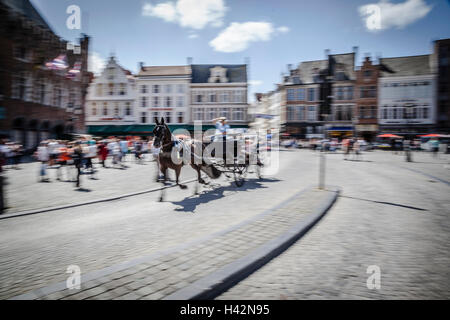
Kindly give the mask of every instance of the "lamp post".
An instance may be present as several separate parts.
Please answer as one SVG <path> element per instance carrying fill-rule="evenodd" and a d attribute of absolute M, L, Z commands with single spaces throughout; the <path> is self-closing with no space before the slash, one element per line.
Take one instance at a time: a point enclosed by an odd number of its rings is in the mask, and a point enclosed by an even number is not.
<path fill-rule="evenodd" d="M 405 104 L 406 116 L 406 121 L 407 129 L 409 129 L 410 120 L 414 106 L 413 104 Z M 410 141 L 408 138 L 409 143 L 404 143 L 405 157 L 405 161 L 408 162 L 412 162 L 412 157 L 410 147 Z"/>

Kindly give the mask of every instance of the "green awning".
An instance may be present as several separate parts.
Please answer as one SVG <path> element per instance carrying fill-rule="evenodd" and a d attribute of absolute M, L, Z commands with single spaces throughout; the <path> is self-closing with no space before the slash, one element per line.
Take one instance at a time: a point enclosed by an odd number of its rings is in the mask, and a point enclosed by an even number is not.
<path fill-rule="evenodd" d="M 126 135 L 147 136 L 152 135 L 153 130 L 156 125 L 98 125 L 96 126 L 87 126 L 87 130 L 88 134 L 100 136 L 117 135 Z M 172 132 L 178 129 L 184 129 L 190 131 L 194 131 L 194 125 L 170 124 L 169 127 Z M 203 125 L 202 128 L 203 131 L 210 129 L 215 129 L 215 125 Z M 248 128 L 248 125 L 230 125 L 231 128 Z"/>

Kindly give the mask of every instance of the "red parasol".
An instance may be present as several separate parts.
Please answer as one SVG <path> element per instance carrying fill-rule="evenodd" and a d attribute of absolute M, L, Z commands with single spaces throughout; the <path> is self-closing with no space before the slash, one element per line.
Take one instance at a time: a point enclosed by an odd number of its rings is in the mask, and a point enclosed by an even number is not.
<path fill-rule="evenodd" d="M 383 135 L 379 135 L 376 137 L 383 138 L 402 138 L 402 137 L 397 135 L 391 134 L 381 134 Z"/>

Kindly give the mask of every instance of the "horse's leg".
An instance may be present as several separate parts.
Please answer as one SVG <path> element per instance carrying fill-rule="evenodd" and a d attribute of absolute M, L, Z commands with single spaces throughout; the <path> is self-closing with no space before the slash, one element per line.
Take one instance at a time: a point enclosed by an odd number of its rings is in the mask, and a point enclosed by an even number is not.
<path fill-rule="evenodd" d="M 188 186 L 179 183 L 179 178 L 181 171 L 182 166 L 180 165 L 181 166 L 176 166 L 175 170 L 176 176 L 176 184 L 182 189 L 186 189 L 187 187 Z"/>
<path fill-rule="evenodd" d="M 161 190 L 160 199 L 159 197 L 159 202 L 162 202 L 164 199 L 165 193 L 165 189 L 167 177 L 167 168 L 165 167 L 161 167 L 161 170 L 164 178 L 162 182 L 163 186 L 163 188 Z"/>

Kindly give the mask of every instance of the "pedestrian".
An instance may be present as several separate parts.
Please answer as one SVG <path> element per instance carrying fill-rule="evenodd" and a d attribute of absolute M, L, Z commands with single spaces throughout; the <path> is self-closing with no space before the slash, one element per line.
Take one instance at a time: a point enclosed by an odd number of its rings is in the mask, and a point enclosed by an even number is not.
<path fill-rule="evenodd" d="M 90 174 L 90 178 L 93 179 L 95 171 L 93 165 L 93 160 L 97 155 L 97 147 L 95 141 L 91 140 L 88 142 L 88 146 L 85 154 L 86 160 L 86 170 L 90 170 L 86 172 L 89 172 Z"/>
<path fill-rule="evenodd" d="M 48 182 L 50 181 L 47 175 L 46 168 L 47 170 L 47 164 L 49 161 L 50 155 L 48 146 L 46 142 L 41 142 L 36 152 L 36 158 L 41 162 L 39 174 L 40 174 L 40 181 L 43 182 Z"/>
<path fill-rule="evenodd" d="M 80 180 L 81 172 L 83 157 L 83 153 L 80 142 L 77 141 L 73 150 L 72 157 L 77 173 L 76 182 L 76 186 L 77 188 L 80 187 Z"/>
<path fill-rule="evenodd" d="M 105 168 L 105 162 L 107 158 L 108 154 L 108 150 L 104 142 L 101 142 L 98 148 L 98 155 L 103 168 Z"/>

